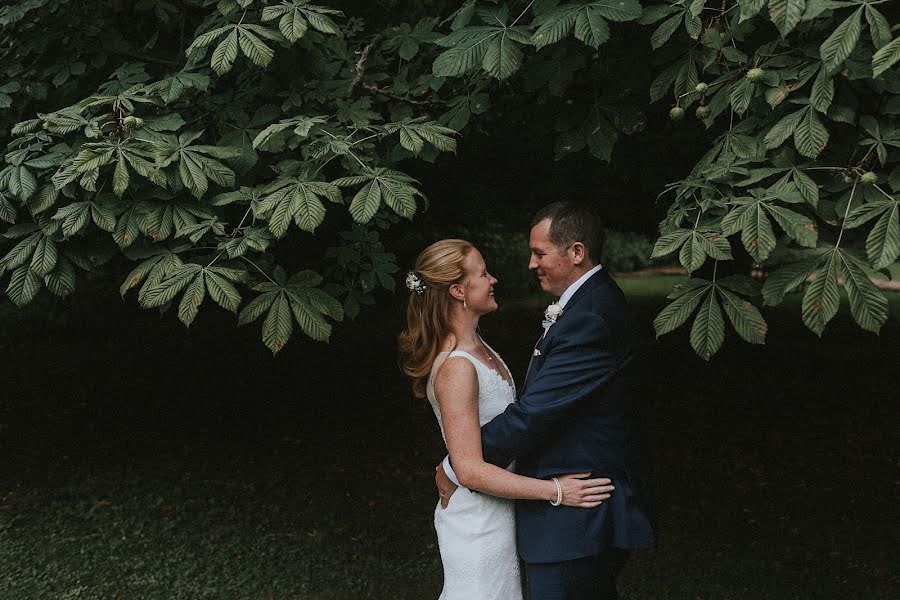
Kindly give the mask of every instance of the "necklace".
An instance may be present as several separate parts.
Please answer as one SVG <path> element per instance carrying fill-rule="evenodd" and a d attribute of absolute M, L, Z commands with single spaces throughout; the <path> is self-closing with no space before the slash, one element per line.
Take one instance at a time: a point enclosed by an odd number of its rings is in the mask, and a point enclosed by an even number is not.
<path fill-rule="evenodd" d="M 490 352 L 487 348 L 483 341 L 479 339 L 479 342 L 483 352 L 486 357 L 488 361 L 493 361 L 493 358 Z"/>

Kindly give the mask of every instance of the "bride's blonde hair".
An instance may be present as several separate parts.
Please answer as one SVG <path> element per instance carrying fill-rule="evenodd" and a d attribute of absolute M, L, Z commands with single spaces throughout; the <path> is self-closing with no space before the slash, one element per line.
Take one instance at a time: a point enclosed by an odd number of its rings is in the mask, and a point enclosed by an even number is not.
<path fill-rule="evenodd" d="M 407 328 L 399 335 L 399 349 L 403 372 L 410 378 L 414 395 L 425 398 L 427 381 L 432 366 L 440 351 L 440 346 L 450 333 L 451 303 L 449 288 L 454 284 L 462 283 L 466 275 L 462 264 L 466 257 L 475 247 L 467 241 L 459 239 L 445 239 L 434 243 L 421 252 L 416 261 L 415 272 L 426 288 L 422 293 L 410 292 L 407 309 Z"/>

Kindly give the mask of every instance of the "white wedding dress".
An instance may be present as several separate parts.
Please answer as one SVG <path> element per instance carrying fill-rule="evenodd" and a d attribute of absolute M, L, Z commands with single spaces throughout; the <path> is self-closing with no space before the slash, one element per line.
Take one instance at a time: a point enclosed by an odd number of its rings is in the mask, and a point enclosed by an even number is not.
<path fill-rule="evenodd" d="M 522 593 L 515 539 L 514 501 L 459 487 L 452 495 L 448 507 L 442 510 L 439 502 L 435 509 L 434 520 L 444 572 L 444 586 L 439 600 L 522 600 Z M 440 354 L 434 364 L 427 385 L 427 394 L 445 439 L 442 421 L 432 382 L 434 375 L 447 358 L 459 356 L 469 360 L 476 369 L 479 386 L 479 423 L 483 425 L 505 410 L 516 398 L 515 388 L 500 376 L 498 372 L 482 363 L 472 355 L 461 351 Z M 495 354 L 512 382 L 512 377 L 499 355 Z"/>

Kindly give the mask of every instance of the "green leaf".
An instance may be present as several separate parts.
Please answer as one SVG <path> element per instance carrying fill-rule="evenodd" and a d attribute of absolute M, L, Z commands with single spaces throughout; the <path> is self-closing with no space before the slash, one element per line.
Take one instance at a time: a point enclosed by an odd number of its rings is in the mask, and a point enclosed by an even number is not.
<path fill-rule="evenodd" d="M 610 31 L 606 21 L 602 18 L 600 10 L 588 5 L 582 10 L 578 12 L 578 16 L 575 23 L 575 38 L 596 49 L 610 39 Z"/>
<path fill-rule="evenodd" d="M 801 214 L 777 205 L 771 204 L 764 204 L 765 208 L 788 235 L 801 245 L 810 248 L 815 248 L 818 237 L 818 233 L 815 221 Z"/>
<path fill-rule="evenodd" d="M 205 33 L 197 37 L 186 50 L 186 55 L 189 55 L 196 50 L 204 48 L 208 46 L 225 32 L 231 30 L 233 31 L 233 26 L 227 26 L 218 28 Z"/>
<path fill-rule="evenodd" d="M 808 109 L 804 108 L 787 115 L 778 121 L 769 131 L 764 138 L 764 142 L 767 149 L 773 149 L 778 147 L 793 135 L 800 121 L 804 114 Z"/>
<path fill-rule="evenodd" d="M 501 35 L 497 36 L 490 42 L 483 59 L 483 67 L 487 73 L 500 80 L 506 79 L 519 69 L 522 63 L 523 56 L 520 44 L 511 40 L 505 31 Z"/>
<path fill-rule="evenodd" d="M 702 248 L 705 254 L 716 260 L 732 260 L 731 246 L 726 236 L 713 232 L 706 232 L 701 234 L 696 234 L 696 241 Z"/>
<path fill-rule="evenodd" d="M 664 45 L 678 28 L 683 18 L 681 12 L 663 22 L 661 25 L 659 25 L 650 38 L 652 48 L 656 49 Z"/>
<path fill-rule="evenodd" d="M 657 316 L 654 321 L 654 327 L 657 338 L 670 332 L 681 326 L 690 316 L 703 298 L 712 288 L 711 284 L 696 287 L 688 290 L 677 298 L 662 310 Z"/>
<path fill-rule="evenodd" d="M 116 226 L 116 219 L 115 212 L 112 206 L 96 202 L 90 202 L 91 217 L 95 224 L 101 229 L 108 232 L 113 232 Z"/>
<path fill-rule="evenodd" d="M 28 204 L 29 209 L 34 216 L 52 207 L 56 202 L 59 196 L 59 191 L 54 185 L 50 184 L 41 187 L 37 193 L 31 199 Z"/>
<path fill-rule="evenodd" d="M 283 16 L 279 22 L 279 29 L 288 41 L 295 42 L 301 38 L 307 31 L 308 27 L 299 10 L 293 10 Z"/>
<path fill-rule="evenodd" d="M 729 97 L 732 106 L 737 113 L 742 115 L 747 109 L 753 98 L 756 87 L 754 83 L 743 77 L 731 87 Z"/>
<path fill-rule="evenodd" d="M 815 271 L 815 279 L 809 286 L 803 298 L 802 305 L 802 318 L 807 327 L 820 337 L 824 331 L 825 326 L 837 313 L 840 297 L 837 280 L 841 270 L 836 251 L 832 250 L 826 256 L 821 267 Z"/>
<path fill-rule="evenodd" d="M 189 263 L 175 268 L 159 283 L 148 287 L 144 293 L 143 297 L 139 299 L 143 307 L 147 308 L 162 306 L 172 301 L 178 293 L 182 291 L 198 274 L 203 269 L 200 265 Z"/>
<path fill-rule="evenodd" d="M 300 296 L 295 293 L 289 293 L 290 299 L 290 305 L 297 322 L 306 335 L 315 340 L 320 341 L 327 341 L 330 336 L 332 328 L 318 311 L 315 310 L 305 297 Z"/>
<path fill-rule="evenodd" d="M 557 8 L 555 12 L 545 19 L 535 32 L 531 39 L 537 49 L 539 50 L 547 46 L 558 42 L 567 36 L 572 29 L 578 17 L 580 7 L 569 5 Z"/>
<path fill-rule="evenodd" d="M 400 137 L 400 142 L 403 147 L 409 150 L 414 154 L 418 154 L 424 147 L 424 140 L 413 130 L 407 127 L 402 127 L 399 129 Z"/>
<path fill-rule="evenodd" d="M 873 44 L 876 49 L 880 49 L 891 41 L 891 28 L 889 23 L 885 17 L 871 4 L 866 4 L 865 7 L 866 18 L 869 25 L 870 34 Z"/>
<path fill-rule="evenodd" d="M 679 229 L 675 231 L 664 235 L 657 239 L 651 254 L 651 258 L 659 258 L 670 254 L 675 251 L 691 236 L 693 232 L 687 229 Z"/>
<path fill-rule="evenodd" d="M 237 28 L 234 28 L 217 47 L 213 53 L 211 63 L 213 70 L 220 76 L 229 71 L 232 67 L 237 56 L 238 48 L 238 35 Z"/>
<path fill-rule="evenodd" d="M 820 46 L 820 54 L 826 68 L 831 72 L 835 72 L 838 68 L 854 49 L 860 37 L 862 13 L 863 7 L 861 6 L 839 25 L 835 30 Z"/>
<path fill-rule="evenodd" d="M 839 249 L 835 252 L 840 256 L 842 262 L 844 279 L 844 287 L 847 293 L 852 316 L 859 326 L 865 330 L 878 333 L 887 320 L 889 314 L 887 298 L 873 283 L 863 269 L 864 263 L 848 252 Z"/>
<path fill-rule="evenodd" d="M 679 254 L 679 261 L 688 273 L 692 273 L 701 267 L 705 261 L 706 255 L 701 244 L 698 240 L 699 236 L 696 232 L 692 232 L 683 245 Z"/>
<path fill-rule="evenodd" d="M 238 291 L 230 281 L 218 273 L 214 271 L 215 267 L 207 270 L 205 274 L 206 284 L 208 290 L 211 298 L 220 306 L 233 313 L 236 313 L 241 301 L 241 297 Z"/>
<path fill-rule="evenodd" d="M 262 67 L 268 66 L 274 56 L 273 50 L 260 40 L 257 36 L 242 28 L 239 37 L 239 44 L 242 52 L 246 56 L 257 66 Z"/>
<path fill-rule="evenodd" d="M 198 313 L 200 307 L 205 297 L 206 289 L 204 275 L 201 270 L 187 287 L 179 305 L 178 318 L 183 322 L 185 326 L 190 326 Z"/>
<path fill-rule="evenodd" d="M 64 236 L 69 237 L 79 232 L 89 221 L 91 214 L 91 203 L 87 202 L 76 202 L 59 209 L 52 219 L 62 221 L 61 225 Z"/>
<path fill-rule="evenodd" d="M 0 220 L 10 224 L 15 224 L 17 213 L 15 208 L 6 197 L 4 194 L 0 193 Z"/>
<path fill-rule="evenodd" d="M 693 91 L 699 80 L 699 77 L 696 65 L 691 54 L 687 54 L 676 77 L 675 86 L 675 95 L 680 96 Z"/>
<path fill-rule="evenodd" d="M 306 293 L 309 301 L 314 309 L 338 321 L 342 321 L 344 317 L 344 311 L 340 302 L 335 298 L 323 290 L 315 288 L 308 288 Z"/>
<path fill-rule="evenodd" d="M 385 204 L 401 216 L 410 219 L 414 216 L 416 209 L 416 203 L 410 188 L 402 186 L 388 180 L 381 181 L 381 188 L 382 198 Z"/>
<path fill-rule="evenodd" d="M 139 284 L 145 279 L 152 269 L 158 265 L 163 258 L 161 254 L 150 258 L 142 262 L 129 273 L 120 287 L 120 295 L 124 298 L 127 291 Z"/>
<path fill-rule="evenodd" d="M 719 287 L 718 291 L 722 298 L 722 303 L 726 313 L 739 336 L 746 341 L 753 344 L 764 344 L 767 331 L 767 325 L 758 309 L 749 302 L 730 292 Z"/>
<path fill-rule="evenodd" d="M 48 290 L 55 295 L 62 298 L 66 298 L 74 291 L 75 285 L 76 275 L 71 263 L 64 258 L 60 258 L 57 263 L 55 270 L 44 277 L 44 283 Z"/>
<path fill-rule="evenodd" d="M 21 307 L 31 302 L 39 291 L 41 286 L 41 277 L 32 271 L 27 266 L 23 266 L 13 271 L 6 292 L 8 297 L 17 307 Z"/>
<path fill-rule="evenodd" d="M 266 292 L 257 297 L 252 300 L 241 310 L 238 321 L 238 325 L 244 325 L 255 320 L 271 307 L 276 298 L 280 295 L 280 292 Z"/>
<path fill-rule="evenodd" d="M 262 325 L 262 339 L 267 348 L 269 348 L 273 355 L 280 351 L 291 336 L 293 328 L 293 321 L 290 306 L 285 293 L 281 291 L 277 296 L 272 303 L 271 307 L 267 316 Z"/>
<path fill-rule="evenodd" d="M 603 17 L 611 21 L 615 21 L 622 22 L 636 20 L 641 16 L 642 8 L 640 4 L 637 0 L 601 0 L 590 2 L 588 7 L 597 12 Z"/>
<path fill-rule="evenodd" d="M 705 7 L 706 0 L 692 0 L 689 6 L 689 11 L 692 16 L 699 16 L 702 12 Z"/>
<path fill-rule="evenodd" d="M 675 12 L 680 12 L 679 7 L 663 4 L 665 5 L 656 5 L 644 7 L 640 17 L 636 22 L 642 25 L 647 25 L 655 23 L 672 14 Z"/>
<path fill-rule="evenodd" d="M 308 186 L 299 186 L 298 190 L 295 192 L 293 200 L 293 212 L 296 225 L 302 230 L 310 232 L 314 231 L 324 220 L 326 213 L 325 207 Z"/>
<path fill-rule="evenodd" d="M 792 169 L 793 180 L 804 200 L 814 207 L 818 205 L 819 194 L 818 187 L 814 180 L 800 169 Z"/>
<path fill-rule="evenodd" d="M 127 167 L 120 151 L 119 155 L 119 159 L 116 163 L 113 175 L 113 190 L 116 196 L 121 197 L 128 187 L 129 181 L 129 175 Z"/>
<path fill-rule="evenodd" d="M 649 90 L 651 102 L 655 102 L 665 96 L 675 79 L 679 71 L 679 65 L 676 63 L 671 65 L 661 72 L 651 85 Z"/>
<path fill-rule="evenodd" d="M 292 127 L 296 124 L 292 121 L 283 122 L 270 125 L 261 131 L 254 139 L 252 143 L 254 148 L 267 150 L 274 149 L 270 147 L 276 137 Z"/>
<path fill-rule="evenodd" d="M 878 77 L 893 66 L 900 58 L 900 37 L 893 40 L 881 48 L 873 55 L 872 60 L 873 77 Z"/>
<path fill-rule="evenodd" d="M 866 241 L 866 250 L 873 267 L 877 269 L 886 268 L 895 263 L 900 253 L 900 203 L 894 201 L 875 224 L 869 234 Z"/>
<path fill-rule="evenodd" d="M 786 37 L 800 21 L 806 6 L 806 0 L 769 0 L 769 12 L 771 20 L 776 26 L 783 37 Z"/>
<path fill-rule="evenodd" d="M 203 197 L 208 188 L 208 179 L 203 168 L 196 158 L 187 153 L 183 153 L 179 162 L 179 176 L 182 182 L 191 192 L 197 198 Z"/>
<path fill-rule="evenodd" d="M 823 66 L 820 70 L 813 84 L 810 95 L 810 104 L 817 110 L 822 113 L 827 113 L 832 101 L 834 94 L 834 82 L 832 77 Z"/>
<path fill-rule="evenodd" d="M 815 110 L 808 108 L 805 109 L 794 130 L 794 140 L 795 146 L 801 154 L 810 158 L 816 158 L 827 145 L 829 139 L 829 135 L 828 131 L 822 123 Z"/>
<path fill-rule="evenodd" d="M 26 202 L 34 193 L 37 189 L 37 182 L 35 177 L 31 171 L 24 166 L 13 167 L 9 185 L 9 191 L 18 197 L 21 201 Z"/>
<path fill-rule="evenodd" d="M 452 16 L 451 30 L 455 31 L 465 27 L 470 23 L 475 13 L 476 5 L 476 0 L 467 0 Z"/>
<path fill-rule="evenodd" d="M 684 21 L 686 32 L 688 33 L 689 37 L 695 40 L 699 39 L 700 34 L 702 31 L 702 21 L 700 17 L 691 14 L 690 11 L 685 11 L 683 19 Z"/>
<path fill-rule="evenodd" d="M 785 294 L 795 289 L 804 283 L 808 277 L 817 268 L 817 259 L 813 258 L 808 260 L 790 264 L 779 269 L 769 275 L 763 286 L 763 297 L 765 306 L 776 306 L 782 302 Z"/>
<path fill-rule="evenodd" d="M 58 256 L 56 245 L 53 240 L 47 237 L 42 237 L 36 247 L 31 261 L 30 268 L 36 275 L 43 277 L 52 271 L 57 264 Z"/>
<path fill-rule="evenodd" d="M 44 239 L 41 232 L 35 232 L 18 242 L 0 261 L 0 271 L 16 268 L 26 264 L 32 257 L 35 250 L 42 239 Z"/>
<path fill-rule="evenodd" d="M 741 239 L 745 247 L 755 261 L 760 262 L 766 260 L 776 245 L 776 239 L 770 222 L 760 203 L 755 203 L 745 214 Z"/>
<path fill-rule="evenodd" d="M 740 16 L 739 23 L 756 16 L 762 7 L 766 2 L 766 0 L 737 0 L 740 7 Z"/>
<path fill-rule="evenodd" d="M 339 29 L 332 19 L 319 12 L 313 12 L 316 10 L 322 11 L 322 7 L 309 7 L 315 10 L 310 10 L 301 9 L 309 24 L 317 31 L 328 34 L 339 34 Z M 341 14 L 340 11 L 330 11 L 334 14 Z"/>
<path fill-rule="evenodd" d="M 462 41 L 436 57 L 432 67 L 433 74 L 440 77 L 458 76 L 470 71 L 482 63 L 491 40 L 499 34 L 501 30 L 493 27 L 470 27 L 458 31 L 436 42 L 441 45 L 458 34 L 465 34 L 469 37 L 461 37 Z M 467 30 L 476 30 L 471 35 Z"/>
<path fill-rule="evenodd" d="M 723 316 L 716 297 L 715 287 L 714 286 L 705 299 L 698 312 L 690 333 L 690 343 L 697 354 L 707 361 L 719 350 L 724 340 L 725 329 Z"/>
<path fill-rule="evenodd" d="M 366 223 L 375 215 L 381 203 L 381 187 L 378 181 L 371 181 L 363 187 L 359 191 L 354 197 L 349 208 L 350 214 L 357 223 Z M 337 186 L 341 184 L 336 182 Z"/>

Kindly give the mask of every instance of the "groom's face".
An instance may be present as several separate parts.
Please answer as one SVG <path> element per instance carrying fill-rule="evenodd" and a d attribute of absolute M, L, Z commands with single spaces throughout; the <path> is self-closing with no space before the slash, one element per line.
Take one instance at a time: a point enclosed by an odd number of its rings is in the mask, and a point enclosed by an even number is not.
<path fill-rule="evenodd" d="M 537 276 L 542 289 L 559 297 L 579 276 L 573 258 L 567 249 L 560 249 L 551 242 L 549 234 L 551 219 L 544 219 L 531 229 L 529 244 L 531 253 L 529 265 L 529 269 L 536 271 Z"/>

